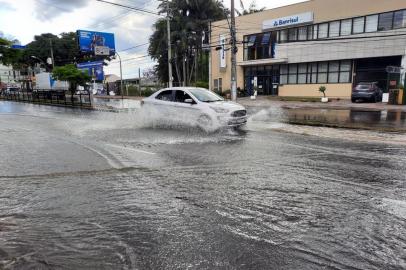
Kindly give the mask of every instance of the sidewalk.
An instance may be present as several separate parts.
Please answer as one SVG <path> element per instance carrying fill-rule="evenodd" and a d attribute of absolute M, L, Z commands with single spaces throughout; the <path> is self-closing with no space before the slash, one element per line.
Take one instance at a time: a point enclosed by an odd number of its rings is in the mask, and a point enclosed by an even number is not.
<path fill-rule="evenodd" d="M 328 103 L 314 102 L 288 101 L 283 101 L 272 99 L 267 96 L 258 96 L 256 100 L 252 100 L 248 97 L 238 98 L 237 102 L 247 107 L 277 107 L 287 109 L 321 109 L 344 110 L 353 110 L 355 109 L 361 111 L 397 111 L 406 112 L 406 105 L 389 105 L 385 103 L 353 103 L 349 100 L 334 100 Z"/>

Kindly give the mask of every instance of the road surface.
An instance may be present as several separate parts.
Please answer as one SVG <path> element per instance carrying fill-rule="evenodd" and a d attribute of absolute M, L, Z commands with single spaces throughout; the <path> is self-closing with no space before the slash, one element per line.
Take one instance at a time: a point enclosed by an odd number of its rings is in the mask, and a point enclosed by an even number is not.
<path fill-rule="evenodd" d="M 168 129 L 148 127 L 136 112 L 117 113 L 84 111 L 0 101 L 0 269 L 406 269 L 406 145 L 397 141 L 401 135 L 310 127 L 292 126 L 269 119 L 268 115 L 278 115 L 277 111 L 252 113 L 247 127 L 242 131 L 205 134 L 193 129 Z"/>

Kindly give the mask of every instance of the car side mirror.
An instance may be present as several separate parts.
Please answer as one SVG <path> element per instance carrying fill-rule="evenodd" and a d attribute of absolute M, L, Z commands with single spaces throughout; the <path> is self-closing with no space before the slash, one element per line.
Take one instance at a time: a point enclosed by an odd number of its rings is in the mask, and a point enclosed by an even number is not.
<path fill-rule="evenodd" d="M 193 102 L 194 104 L 193 99 L 185 99 L 184 102 L 185 103 L 193 104 Z"/>

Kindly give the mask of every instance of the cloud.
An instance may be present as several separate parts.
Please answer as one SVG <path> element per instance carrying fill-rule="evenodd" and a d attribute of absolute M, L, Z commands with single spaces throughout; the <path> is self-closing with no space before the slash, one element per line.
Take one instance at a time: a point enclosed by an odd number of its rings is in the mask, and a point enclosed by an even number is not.
<path fill-rule="evenodd" d="M 4 1 L 0 1 L 0 12 L 7 11 L 13 11 L 16 9 L 9 3 Z"/>
<path fill-rule="evenodd" d="M 69 13 L 77 9 L 87 6 L 89 0 L 68 0 L 70 1 L 62 0 L 36 0 L 35 5 L 35 12 L 37 19 L 42 20 L 51 20 L 56 17 L 57 17 L 63 13 Z"/>

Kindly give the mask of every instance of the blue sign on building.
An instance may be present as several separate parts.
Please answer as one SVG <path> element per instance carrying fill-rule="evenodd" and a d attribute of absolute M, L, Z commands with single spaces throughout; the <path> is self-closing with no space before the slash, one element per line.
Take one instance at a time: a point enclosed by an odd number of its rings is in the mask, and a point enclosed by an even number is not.
<path fill-rule="evenodd" d="M 93 80 L 99 81 L 103 81 L 104 80 L 103 61 L 94 61 L 96 62 L 91 62 L 81 63 L 77 64 L 77 68 L 85 72 L 87 71 L 90 76 L 91 76 Z"/>
<path fill-rule="evenodd" d="M 77 30 L 77 34 L 79 45 L 80 51 L 84 53 L 89 53 L 95 55 L 97 51 L 104 51 L 105 48 L 110 56 L 115 54 L 115 43 L 114 34 L 110 33 L 99 32 L 82 30 Z M 104 55 L 106 54 L 101 54 Z"/>

